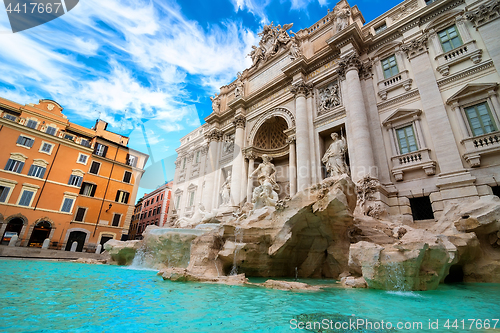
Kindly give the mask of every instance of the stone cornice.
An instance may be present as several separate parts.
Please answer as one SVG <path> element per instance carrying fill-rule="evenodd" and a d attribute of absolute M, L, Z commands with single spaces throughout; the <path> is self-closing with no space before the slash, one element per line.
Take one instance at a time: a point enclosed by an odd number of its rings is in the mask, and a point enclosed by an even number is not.
<path fill-rule="evenodd" d="M 336 34 L 325 42 L 334 50 L 340 50 L 344 46 L 350 43 L 359 51 L 361 51 L 361 45 L 363 45 L 363 38 L 362 31 L 356 23 L 353 23 L 347 27 Z"/>
<path fill-rule="evenodd" d="M 441 87 L 453 82 L 457 81 L 463 78 L 469 77 L 475 74 L 488 69 L 494 67 L 492 60 L 488 60 L 484 62 L 476 65 L 475 65 L 457 73 L 453 75 L 445 77 L 437 81 L 438 87 L 442 88 Z"/>
<path fill-rule="evenodd" d="M 419 92 L 418 89 L 414 89 L 410 91 L 390 99 L 380 103 L 376 105 L 379 109 L 379 110 L 410 99 L 414 97 L 419 96 Z"/>

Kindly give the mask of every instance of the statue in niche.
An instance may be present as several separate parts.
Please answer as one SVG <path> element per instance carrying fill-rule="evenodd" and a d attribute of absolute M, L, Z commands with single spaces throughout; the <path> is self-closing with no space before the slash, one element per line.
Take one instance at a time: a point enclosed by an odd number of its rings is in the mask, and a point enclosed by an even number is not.
<path fill-rule="evenodd" d="M 331 84 L 323 89 L 319 91 L 320 100 L 319 103 L 319 114 L 330 111 L 337 106 L 341 105 L 340 97 L 339 88 L 338 84 Z"/>
<path fill-rule="evenodd" d="M 343 135 L 339 140 L 339 135 L 336 133 L 332 133 L 331 137 L 333 140 L 328 149 L 323 156 L 322 161 L 325 165 L 328 173 L 328 177 L 336 177 L 344 174 L 348 174 L 348 168 L 345 159 L 346 147 L 347 149 L 345 137 L 344 139 Z"/>
<path fill-rule="evenodd" d="M 237 79 L 235 83 L 236 87 L 234 91 L 235 98 L 242 97 L 244 96 L 244 85 L 241 79 L 242 76 L 240 72 L 238 72 L 237 75 Z"/>
<path fill-rule="evenodd" d="M 351 11 L 349 7 L 345 7 L 343 8 L 335 8 L 334 12 L 336 17 L 336 22 L 337 32 L 338 32 L 346 28 L 349 24 L 349 18 L 351 15 Z"/>
<path fill-rule="evenodd" d="M 230 205 L 231 197 L 230 198 L 231 186 L 231 174 L 229 171 L 226 179 L 221 188 L 220 195 L 221 193 L 222 201 L 222 206 L 226 206 Z"/>
<path fill-rule="evenodd" d="M 302 54 L 299 48 L 299 44 L 296 37 L 295 36 L 291 38 L 290 49 L 290 58 L 292 61 L 302 56 Z"/>
<path fill-rule="evenodd" d="M 211 96 L 210 98 L 212 102 L 212 106 L 213 112 L 218 113 L 220 110 L 220 96 L 216 93 L 214 97 Z"/>
<path fill-rule="evenodd" d="M 262 157 L 263 161 L 253 172 L 248 178 L 253 178 L 256 174 L 258 177 L 259 185 L 263 185 L 266 180 L 271 184 L 274 190 L 278 190 L 279 188 L 275 179 L 276 175 L 276 170 L 275 165 L 271 163 L 271 159 L 272 158 L 265 154 Z"/>

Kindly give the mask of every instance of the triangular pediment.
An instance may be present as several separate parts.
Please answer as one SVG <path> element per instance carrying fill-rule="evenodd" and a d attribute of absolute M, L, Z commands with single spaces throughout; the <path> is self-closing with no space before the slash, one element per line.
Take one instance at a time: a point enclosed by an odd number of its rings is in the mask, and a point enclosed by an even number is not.
<path fill-rule="evenodd" d="M 496 90 L 498 87 L 498 83 L 484 83 L 482 84 L 468 84 L 453 95 L 447 100 L 447 104 L 451 104 L 449 103 L 472 96 L 478 94 L 482 93 L 486 93 L 491 90 Z"/>
<path fill-rule="evenodd" d="M 195 189 L 198 187 L 196 185 L 191 183 L 187 189 L 189 190 L 187 191 L 190 191 Z"/>
<path fill-rule="evenodd" d="M 399 108 L 390 115 L 387 119 L 383 121 L 382 125 L 386 126 L 389 124 L 397 122 L 411 118 L 416 115 L 420 115 L 422 111 L 419 109 L 407 109 Z"/>
<path fill-rule="evenodd" d="M 179 194 L 182 194 L 183 191 L 179 188 L 173 193 L 177 195 Z"/>

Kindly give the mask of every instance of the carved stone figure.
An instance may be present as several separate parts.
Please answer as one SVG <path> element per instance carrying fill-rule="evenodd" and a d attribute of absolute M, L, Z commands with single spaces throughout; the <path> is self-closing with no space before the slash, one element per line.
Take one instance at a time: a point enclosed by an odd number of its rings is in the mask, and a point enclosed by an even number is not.
<path fill-rule="evenodd" d="M 350 8 L 346 7 L 344 8 L 340 8 L 335 10 L 336 17 L 336 21 L 337 31 L 340 31 L 346 28 L 349 24 L 349 17 L 351 16 L 351 12 Z"/>
<path fill-rule="evenodd" d="M 221 188 L 221 192 L 220 192 L 222 199 L 222 206 L 226 206 L 230 205 L 231 197 L 230 199 L 231 187 L 231 175 L 229 171 L 226 179 Z"/>
<path fill-rule="evenodd" d="M 290 56 L 291 60 L 294 60 L 302 56 L 302 54 L 299 48 L 299 44 L 296 38 L 294 37 L 291 38 L 290 49 Z"/>
<path fill-rule="evenodd" d="M 252 197 L 252 201 L 254 204 L 253 211 L 260 208 L 267 206 L 275 206 L 279 199 L 278 194 L 273 190 L 273 186 L 267 178 L 262 184 L 254 189 Z"/>
<path fill-rule="evenodd" d="M 223 155 L 225 155 L 233 153 L 234 149 L 234 135 L 230 135 L 232 136 L 227 137 L 223 145 Z"/>
<path fill-rule="evenodd" d="M 275 178 L 276 170 L 275 165 L 271 163 L 271 159 L 272 158 L 265 154 L 262 156 L 263 162 L 254 171 L 248 178 L 253 178 L 253 176 L 257 174 L 260 185 L 263 185 L 266 180 L 272 185 L 273 189 L 278 190 L 279 188 L 276 182 Z"/>
<path fill-rule="evenodd" d="M 340 138 L 337 133 L 332 133 L 331 138 L 332 136 L 333 141 L 324 155 L 321 161 L 325 164 L 329 177 L 336 177 L 348 173 L 348 168 L 345 161 L 346 141 L 344 137 Z"/>
<path fill-rule="evenodd" d="M 238 71 L 237 76 L 238 77 L 235 83 L 236 87 L 234 91 L 235 98 L 242 97 L 244 96 L 244 85 L 241 79 L 241 72 L 240 74 Z"/>
<path fill-rule="evenodd" d="M 362 214 L 367 215 L 372 208 L 366 203 L 376 199 L 375 194 L 380 186 L 380 182 L 375 178 L 370 177 L 372 176 L 366 175 L 360 180 L 356 184 L 356 190 L 358 198 L 357 199 L 357 207 L 361 210 Z"/>
<path fill-rule="evenodd" d="M 281 27 L 281 25 L 275 26 L 272 21 L 270 25 L 265 25 L 262 32 L 258 34 L 261 38 L 258 46 L 252 46 L 252 50 L 253 49 L 249 55 L 252 59 L 252 67 L 264 62 L 278 53 L 283 49 L 287 47 L 291 40 L 291 38 L 287 31 L 294 25 L 292 24 L 286 24 Z"/>
<path fill-rule="evenodd" d="M 212 102 L 212 106 L 213 112 L 218 113 L 220 110 L 220 96 L 216 93 L 214 97 L 211 96 L 210 98 Z"/>
<path fill-rule="evenodd" d="M 325 88 L 319 91 L 319 114 L 327 112 L 340 105 L 341 103 L 339 89 L 339 87 L 337 83 L 331 84 Z"/>

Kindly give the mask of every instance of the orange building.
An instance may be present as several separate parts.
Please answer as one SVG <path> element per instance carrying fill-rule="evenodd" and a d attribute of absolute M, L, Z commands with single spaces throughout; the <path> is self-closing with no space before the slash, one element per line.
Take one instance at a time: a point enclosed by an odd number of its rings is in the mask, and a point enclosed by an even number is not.
<path fill-rule="evenodd" d="M 41 247 L 44 240 L 49 239 L 51 248 L 69 250 L 73 242 L 78 242 L 77 251 L 93 251 L 97 245 L 111 239 L 127 239 L 128 232 L 138 187 L 148 156 L 127 147 L 128 138 L 106 130 L 107 123 L 99 119 L 92 130 L 70 122 L 62 112 L 63 108 L 57 102 L 50 100 L 42 100 L 37 104 L 21 105 L 0 97 L 0 236 L 9 231 L 19 234 L 18 246 L 28 246 Z"/>

